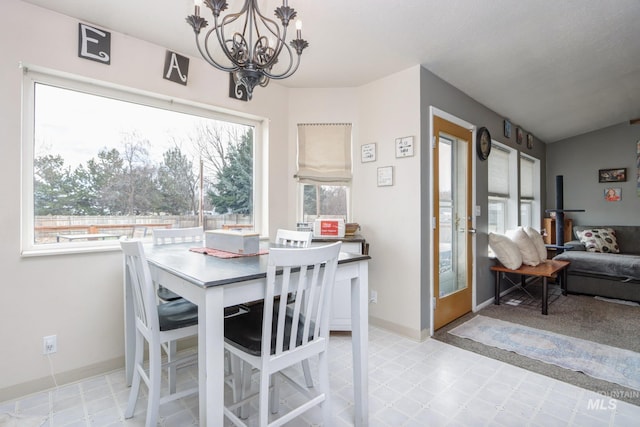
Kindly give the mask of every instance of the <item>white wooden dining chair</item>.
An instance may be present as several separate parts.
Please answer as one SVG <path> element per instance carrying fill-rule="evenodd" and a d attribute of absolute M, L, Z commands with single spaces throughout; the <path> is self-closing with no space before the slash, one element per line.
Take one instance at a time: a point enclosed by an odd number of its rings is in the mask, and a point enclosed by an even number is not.
<path fill-rule="evenodd" d="M 306 248 L 271 248 L 269 254 L 264 303 L 261 310 L 253 309 L 246 315 L 225 319 L 225 349 L 244 362 L 243 372 L 249 366 L 260 371 L 259 390 L 255 396 L 247 397 L 244 393 L 237 391 L 238 400 L 224 409 L 225 416 L 235 424 L 241 426 L 247 425 L 235 412 L 238 407 L 246 407 L 247 400 L 257 396 L 259 400 L 258 426 L 262 427 L 283 425 L 316 405 L 321 406 L 325 426 L 332 425 L 329 401 L 329 377 L 327 353 L 329 334 L 330 305 L 341 242 L 328 245 Z M 297 407 L 269 422 L 269 387 L 273 376 L 273 393 L 271 397 L 271 413 L 278 412 L 278 382 L 274 375 L 282 377 L 308 399 Z M 319 387 L 311 389 L 302 385 L 285 373 L 284 369 L 318 355 Z M 285 298 L 278 298 L 278 294 L 291 294 L 293 299 L 292 304 Z M 242 381 L 234 381 L 234 386 L 239 386 Z M 298 399 L 287 399 L 292 402 Z"/>
<path fill-rule="evenodd" d="M 175 368 L 194 363 L 197 355 L 177 358 L 175 354 L 175 345 L 168 345 L 184 338 L 197 336 L 198 311 L 195 305 L 183 299 L 159 304 L 142 243 L 138 240 L 121 240 L 121 246 L 124 256 L 127 277 L 131 287 L 135 317 L 136 336 L 135 345 L 135 363 L 131 390 L 124 418 L 129 418 L 133 416 L 140 389 L 140 384 L 143 380 L 148 388 L 148 401 L 145 426 L 157 426 L 159 406 L 167 402 L 185 397 L 198 391 L 197 386 L 176 393 L 175 375 L 169 375 L 169 394 L 161 397 L 161 372 L 163 367 Z M 144 365 L 145 342 L 148 343 L 149 364 L 148 373 Z M 168 353 L 167 363 L 162 363 L 162 349 Z"/>
<path fill-rule="evenodd" d="M 189 227 L 187 228 L 153 229 L 152 228 L 153 240 L 154 245 L 160 245 L 182 243 L 193 242 L 195 243 L 203 241 L 204 233 L 203 227 Z M 157 285 L 157 297 L 164 301 L 173 301 L 182 297 L 164 287 L 160 284 Z"/>
<path fill-rule="evenodd" d="M 282 229 L 277 229 L 276 236 L 274 242 L 277 244 L 290 247 L 298 247 L 305 248 L 310 246 L 312 241 L 313 233 L 305 231 L 298 231 Z"/>
<path fill-rule="evenodd" d="M 176 228 L 163 229 L 159 228 L 152 229 L 153 237 L 153 241 L 155 245 L 194 242 L 202 242 L 204 238 L 204 230 L 202 226 L 198 227 Z"/>

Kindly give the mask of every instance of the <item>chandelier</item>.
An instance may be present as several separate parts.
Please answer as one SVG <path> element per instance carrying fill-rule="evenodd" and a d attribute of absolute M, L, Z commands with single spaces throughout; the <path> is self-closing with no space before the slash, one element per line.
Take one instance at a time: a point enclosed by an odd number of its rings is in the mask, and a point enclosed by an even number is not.
<path fill-rule="evenodd" d="M 297 12 L 288 5 L 288 0 L 283 0 L 283 4 L 275 9 L 274 13 L 281 23 L 281 28 L 275 21 L 264 16 L 259 9 L 256 0 L 245 0 L 240 12 L 221 15 L 228 7 L 227 0 L 195 0 L 195 10 L 193 15 L 188 16 L 186 20 L 193 28 L 198 49 L 203 58 L 211 65 L 220 70 L 232 73 L 235 84 L 235 94 L 238 99 L 242 97 L 241 85 L 246 89 L 247 98 L 251 100 L 254 87 L 258 85 L 266 87 L 270 79 L 285 79 L 294 74 L 299 65 L 302 52 L 308 46 L 308 42 L 301 38 L 301 21 L 296 21 L 296 38 L 286 43 L 287 30 L 290 21 L 296 18 Z M 208 24 L 207 20 L 200 16 L 200 7 L 202 3 L 211 10 L 214 20 L 213 27 L 206 32 L 201 40 L 200 33 Z M 277 67 L 285 66 L 283 71 L 272 71 L 274 65 L 280 60 L 282 52 L 286 62 Z M 219 49 L 224 55 L 218 54 L 215 59 L 213 53 Z"/>

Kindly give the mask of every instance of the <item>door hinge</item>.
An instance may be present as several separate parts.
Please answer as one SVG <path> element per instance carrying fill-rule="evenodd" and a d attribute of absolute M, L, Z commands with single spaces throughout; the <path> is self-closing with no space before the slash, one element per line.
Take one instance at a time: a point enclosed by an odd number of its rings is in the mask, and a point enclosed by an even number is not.
<path fill-rule="evenodd" d="M 432 229 L 434 229 L 435 231 L 436 227 L 436 217 L 432 217 Z"/>
<path fill-rule="evenodd" d="M 436 147 L 437 140 L 435 135 L 433 135 L 432 138 L 432 149 L 435 149 Z"/>
<path fill-rule="evenodd" d="M 435 312 L 437 301 L 436 297 L 432 297 L 432 310 L 434 310 Z"/>

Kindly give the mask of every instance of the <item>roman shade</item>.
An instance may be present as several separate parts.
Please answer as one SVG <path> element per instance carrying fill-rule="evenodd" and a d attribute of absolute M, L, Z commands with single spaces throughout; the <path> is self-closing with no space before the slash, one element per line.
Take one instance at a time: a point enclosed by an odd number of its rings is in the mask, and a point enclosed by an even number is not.
<path fill-rule="evenodd" d="M 352 124 L 298 124 L 298 135 L 297 172 L 295 177 L 299 182 L 309 184 L 333 184 L 344 185 L 350 183 L 352 178 L 351 143 Z"/>
<path fill-rule="evenodd" d="M 520 193 L 521 199 L 532 200 L 534 199 L 534 161 L 526 157 L 522 156 L 520 158 L 520 175 L 521 184 Z"/>
<path fill-rule="evenodd" d="M 488 192 L 490 196 L 509 198 L 509 153 L 500 147 L 494 146 L 489 158 L 488 179 Z"/>

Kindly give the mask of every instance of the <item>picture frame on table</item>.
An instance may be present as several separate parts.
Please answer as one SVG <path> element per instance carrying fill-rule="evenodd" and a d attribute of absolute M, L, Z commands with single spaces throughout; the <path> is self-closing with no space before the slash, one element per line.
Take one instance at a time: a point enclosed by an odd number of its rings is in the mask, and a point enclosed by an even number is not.
<path fill-rule="evenodd" d="M 626 182 L 627 180 L 626 168 L 614 168 L 612 169 L 600 169 L 598 173 L 599 183 L 613 182 Z"/>

